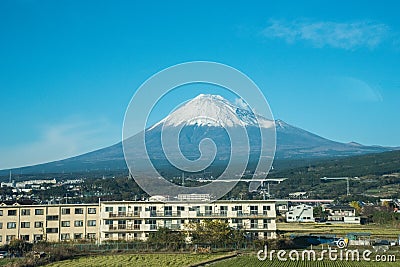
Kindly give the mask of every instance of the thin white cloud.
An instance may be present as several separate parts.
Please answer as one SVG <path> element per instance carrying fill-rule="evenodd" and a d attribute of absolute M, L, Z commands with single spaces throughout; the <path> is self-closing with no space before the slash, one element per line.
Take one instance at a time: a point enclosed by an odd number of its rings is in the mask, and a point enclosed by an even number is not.
<path fill-rule="evenodd" d="M 389 27 L 385 24 L 366 21 L 360 21 L 345 23 L 326 21 L 322 22 L 296 21 L 289 22 L 278 20 L 270 20 L 269 25 L 261 32 L 265 37 L 282 39 L 289 43 L 293 43 L 297 41 L 303 41 L 311 43 L 314 47 L 330 47 L 351 50 L 362 47 L 366 47 L 372 49 L 376 47 L 384 41 L 388 37 L 389 31 Z"/>
<path fill-rule="evenodd" d="M 342 77 L 338 79 L 338 90 L 348 99 L 353 101 L 362 102 L 383 102 L 383 97 L 378 87 L 373 87 L 373 86 L 362 80 L 356 78 L 350 77 Z"/>
<path fill-rule="evenodd" d="M 53 125 L 46 125 L 42 127 L 40 135 L 36 140 L 30 143 L 21 144 L 4 148 L 0 150 L 0 169 L 5 169 L 37 164 L 57 160 L 74 156 L 113 144 L 118 140 L 118 131 L 106 120 L 102 119 L 91 121 L 86 121 L 74 118 L 63 121 Z"/>

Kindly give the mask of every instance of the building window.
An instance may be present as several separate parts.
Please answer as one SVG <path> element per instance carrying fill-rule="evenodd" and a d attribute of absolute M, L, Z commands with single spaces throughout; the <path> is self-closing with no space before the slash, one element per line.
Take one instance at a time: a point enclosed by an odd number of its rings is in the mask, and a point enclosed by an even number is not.
<path fill-rule="evenodd" d="M 118 207 L 118 216 L 126 216 L 126 207 Z"/>
<path fill-rule="evenodd" d="M 39 221 L 35 222 L 35 228 L 43 228 L 43 223 L 44 222 Z"/>
<path fill-rule="evenodd" d="M 30 228 L 30 222 L 21 222 L 21 228 Z"/>
<path fill-rule="evenodd" d="M 126 229 L 126 220 L 118 220 L 118 229 Z"/>
<path fill-rule="evenodd" d="M 267 212 L 271 210 L 271 206 L 263 206 L 263 215 L 267 215 L 269 213 Z"/>
<path fill-rule="evenodd" d="M 185 209 L 185 207 L 183 206 L 177 206 L 177 215 L 180 216 L 181 216 L 182 211 L 186 210 Z"/>
<path fill-rule="evenodd" d="M 110 236 L 110 234 L 109 233 L 105 233 L 104 237 L 107 238 L 111 237 Z"/>
<path fill-rule="evenodd" d="M 242 213 L 242 206 L 235 206 L 234 208 L 233 206 L 233 211 L 236 211 L 238 216 L 242 215 L 243 211 Z"/>
<path fill-rule="evenodd" d="M 268 229 L 268 225 L 271 221 L 268 219 L 264 219 L 263 222 L 263 227 L 264 229 Z"/>
<path fill-rule="evenodd" d="M 4 223 L 0 222 L 0 229 L 3 229 L 3 224 Z"/>
<path fill-rule="evenodd" d="M 62 227 L 70 227 L 70 221 L 62 221 L 61 224 Z"/>
<path fill-rule="evenodd" d="M 81 233 L 75 233 L 74 235 L 74 239 L 82 239 L 83 238 L 83 234 Z"/>
<path fill-rule="evenodd" d="M 2 242 L 2 235 L 0 235 L 0 242 Z"/>
<path fill-rule="evenodd" d="M 71 214 L 71 212 L 70 208 L 63 208 L 62 210 L 62 214 L 65 215 Z"/>
<path fill-rule="evenodd" d="M 35 215 L 43 215 L 44 213 L 44 209 L 35 209 Z"/>
<path fill-rule="evenodd" d="M 16 216 L 17 212 L 16 210 L 8 210 L 8 216 Z"/>
<path fill-rule="evenodd" d="M 105 207 L 105 212 L 113 212 L 113 207 Z"/>
<path fill-rule="evenodd" d="M 253 215 L 257 215 L 258 213 L 258 206 L 250 206 L 250 214 Z"/>
<path fill-rule="evenodd" d="M 88 226 L 91 227 L 96 226 L 96 220 L 88 220 Z"/>
<path fill-rule="evenodd" d="M 20 238 L 21 240 L 25 241 L 29 241 L 29 235 L 21 235 Z"/>
<path fill-rule="evenodd" d="M 172 220 L 164 220 L 164 227 L 171 229 L 172 225 Z"/>
<path fill-rule="evenodd" d="M 16 227 L 16 222 L 8 222 L 7 225 L 7 229 L 15 229 Z"/>
<path fill-rule="evenodd" d="M 156 206 L 151 206 L 149 207 L 150 215 L 151 216 L 156 216 Z"/>
<path fill-rule="evenodd" d="M 165 206 L 164 209 L 164 216 L 172 216 L 172 206 Z"/>
<path fill-rule="evenodd" d="M 134 230 L 140 230 L 140 226 L 142 223 L 142 221 L 140 220 L 134 220 Z"/>
<path fill-rule="evenodd" d="M 3 210 L 0 210 L 0 216 L 3 216 Z"/>
<path fill-rule="evenodd" d="M 145 223 L 150 225 L 149 228 L 150 226 L 150 230 L 156 230 L 157 228 L 156 224 L 156 220 L 146 220 Z"/>
<path fill-rule="evenodd" d="M 87 236 L 87 238 L 92 240 L 95 239 L 96 239 L 96 233 L 88 233 Z"/>
<path fill-rule="evenodd" d="M 30 214 L 30 209 L 22 209 L 21 211 L 21 215 L 24 216 L 29 216 Z"/>
<path fill-rule="evenodd" d="M 49 233 L 58 233 L 58 228 L 46 228 L 46 232 Z"/>
<path fill-rule="evenodd" d="M 125 239 L 126 238 L 126 234 L 124 233 L 118 233 L 118 239 Z"/>
<path fill-rule="evenodd" d="M 88 214 L 96 214 L 96 208 L 88 208 Z"/>
<path fill-rule="evenodd" d="M 126 213 L 126 207 L 124 206 L 120 206 L 122 207 L 118 207 L 118 213 Z"/>
<path fill-rule="evenodd" d="M 48 215 L 47 217 L 46 215 L 46 220 L 49 221 L 56 221 L 60 218 L 59 217 L 58 215 Z"/>
<path fill-rule="evenodd" d="M 228 207 L 229 206 L 220 206 L 220 215 L 227 215 Z"/>
<path fill-rule="evenodd" d="M 60 239 L 63 241 L 71 239 L 70 238 L 70 234 L 68 233 L 64 233 L 63 235 L 62 233 Z"/>
<path fill-rule="evenodd" d="M 81 220 L 77 220 L 74 222 L 74 226 L 77 227 L 82 227 L 83 225 L 83 221 Z"/>
<path fill-rule="evenodd" d="M 83 213 L 83 208 L 75 208 L 75 214 L 83 214 L 84 212 Z"/>
<path fill-rule="evenodd" d="M 134 216 L 139 216 L 142 209 L 142 207 L 139 207 L 135 206 L 134 209 Z"/>
<path fill-rule="evenodd" d="M 35 241 L 39 241 L 43 240 L 43 235 L 39 234 L 40 235 L 34 235 L 34 239 Z"/>
<path fill-rule="evenodd" d="M 113 224 L 113 220 L 105 220 L 105 225 L 112 225 Z"/>
<path fill-rule="evenodd" d="M 9 242 L 10 241 L 15 240 L 16 236 L 14 235 L 7 235 L 6 237 L 6 241 Z"/>
<path fill-rule="evenodd" d="M 251 221 L 250 219 L 250 228 L 255 229 L 259 228 L 258 227 L 258 220 L 256 220 L 252 219 Z"/>
<path fill-rule="evenodd" d="M 212 213 L 212 206 L 205 206 L 205 215 L 211 215 Z"/>
<path fill-rule="evenodd" d="M 242 219 L 233 218 L 232 221 L 233 224 L 237 224 L 242 222 Z"/>

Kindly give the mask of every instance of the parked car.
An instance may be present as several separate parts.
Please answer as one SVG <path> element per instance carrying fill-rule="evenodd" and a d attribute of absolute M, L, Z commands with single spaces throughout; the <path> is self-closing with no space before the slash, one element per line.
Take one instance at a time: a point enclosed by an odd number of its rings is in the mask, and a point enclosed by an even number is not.
<path fill-rule="evenodd" d="M 384 245 L 389 246 L 391 245 L 389 241 L 387 240 L 380 240 L 373 242 L 374 247 L 375 246 Z"/>
<path fill-rule="evenodd" d="M 6 251 L 0 251 L 0 258 L 4 258 L 8 256 L 8 252 Z"/>

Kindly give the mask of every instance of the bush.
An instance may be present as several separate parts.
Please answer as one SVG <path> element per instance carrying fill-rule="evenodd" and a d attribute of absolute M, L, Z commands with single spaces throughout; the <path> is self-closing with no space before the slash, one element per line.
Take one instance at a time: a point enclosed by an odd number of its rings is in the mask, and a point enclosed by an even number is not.
<path fill-rule="evenodd" d="M 267 240 L 267 244 L 270 249 L 281 250 L 290 249 L 294 248 L 294 244 L 292 240 L 288 238 L 276 238 L 278 239 L 273 239 Z"/>

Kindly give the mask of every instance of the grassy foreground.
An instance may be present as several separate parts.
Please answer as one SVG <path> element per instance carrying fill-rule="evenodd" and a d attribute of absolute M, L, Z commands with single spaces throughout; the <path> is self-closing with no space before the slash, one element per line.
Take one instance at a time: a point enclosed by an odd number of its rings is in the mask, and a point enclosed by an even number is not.
<path fill-rule="evenodd" d="M 176 266 L 177 267 L 188 266 L 225 256 L 222 254 L 120 254 L 118 255 L 92 256 L 84 257 L 76 259 L 60 261 L 45 266 L 50 267 L 71 267 L 80 266 L 84 267 L 95 266 L 136 266 L 145 267 L 149 266 L 162 267 L 167 266 L 172 267 Z"/>

